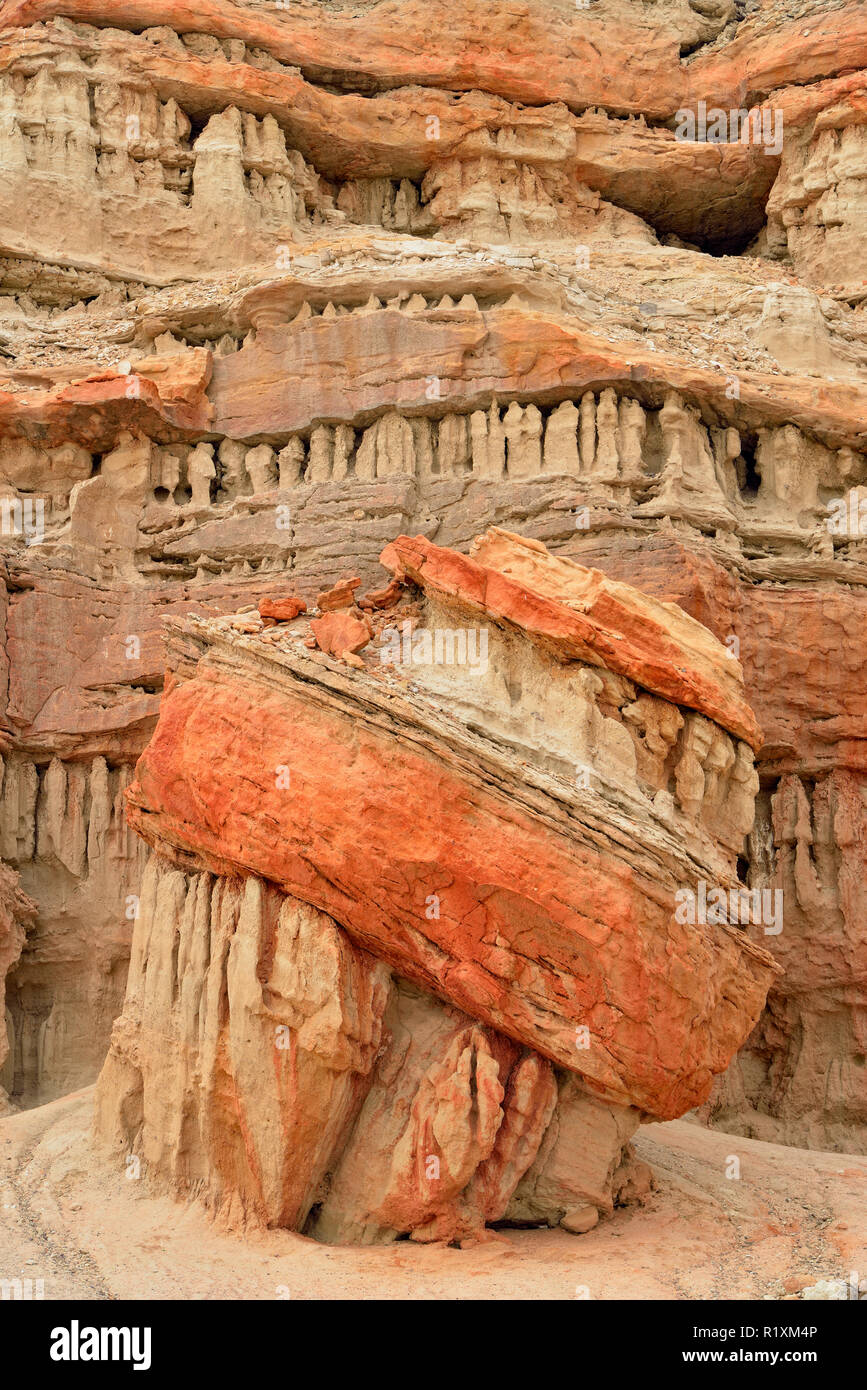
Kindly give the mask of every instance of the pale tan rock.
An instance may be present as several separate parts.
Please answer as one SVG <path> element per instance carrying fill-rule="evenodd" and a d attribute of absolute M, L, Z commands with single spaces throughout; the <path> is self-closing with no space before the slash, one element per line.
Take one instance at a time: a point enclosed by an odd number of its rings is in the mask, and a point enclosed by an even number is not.
<path fill-rule="evenodd" d="M 380 1039 L 381 1016 L 388 992 L 388 973 L 374 961 L 356 952 L 321 914 L 283 900 L 252 879 L 244 890 L 203 875 L 189 878 L 152 860 L 146 871 L 126 1003 L 99 1088 L 97 1128 L 117 1152 L 137 1152 L 154 1173 L 181 1189 L 201 1187 L 216 1206 L 238 1200 L 242 1211 L 269 1224 L 302 1227 L 334 1149 L 340 1150 L 365 1089 Z M 259 980 L 265 930 L 276 932 L 268 978 Z M 232 1086 L 235 1118 L 228 1120 L 221 1094 L 227 1081 Z M 135 1040 L 139 1026 L 153 1031 L 153 1044 L 144 1052 Z"/>
<path fill-rule="evenodd" d="M 15 1019 L 6 1004 L 6 978 L 9 971 L 17 962 L 25 941 L 26 931 L 36 913 L 36 904 L 20 891 L 17 874 L 5 865 L 0 868 L 0 955 L 0 1118 L 11 1110 L 8 1092 L 12 1089 L 15 1073 L 14 1063 L 16 1046 Z"/>
<path fill-rule="evenodd" d="M 560 1225 L 566 1230 L 575 1234 L 585 1234 L 596 1226 L 599 1220 L 599 1213 L 596 1207 L 589 1204 L 588 1205 L 571 1209 L 561 1218 Z"/>
<path fill-rule="evenodd" d="M 867 126 L 855 102 L 851 107 L 845 101 L 798 129 L 784 149 L 779 173 L 768 200 L 768 239 L 785 244 L 799 273 L 823 284 L 852 282 L 859 253 L 864 206 L 864 175 L 867 168 Z"/>
<path fill-rule="evenodd" d="M 125 1163 L 138 1158 L 150 1183 L 202 1196 L 231 1227 L 250 1221 L 305 1230 L 322 1241 L 362 1244 L 383 1243 L 404 1232 L 421 1241 L 462 1240 L 479 1235 L 486 1222 L 501 1220 L 520 1181 L 534 1162 L 557 1106 L 557 1085 L 551 1064 L 391 976 L 383 965 L 353 946 L 329 918 L 251 878 L 244 888 L 206 874 L 188 876 L 153 857 L 145 870 L 126 1000 L 97 1090 L 96 1133 L 99 1144 Z M 621 1163 L 620 1131 L 610 1131 L 612 1166 Z"/>
<path fill-rule="evenodd" d="M 4 824 L 11 830 L 13 814 L 18 828 L 3 847 L 17 867 L 22 884 L 37 905 L 23 955 L 7 983 L 6 1004 L 14 1040 L 7 1063 L 8 1091 L 19 1104 L 50 1099 L 84 1083 L 103 1058 L 103 1035 L 122 1004 L 130 939 L 138 906 L 139 878 L 145 859 L 141 845 L 124 822 L 122 794 L 131 777 L 131 767 L 112 768 L 100 756 L 87 763 L 54 759 L 42 769 L 15 757 L 4 769 L 2 811 Z"/>
<path fill-rule="evenodd" d="M 556 1110 L 535 1160 L 517 1187 L 507 1210 L 511 1219 L 523 1221 L 544 1221 L 552 1225 L 563 1223 L 567 1229 L 577 1229 L 568 1223 L 569 1216 L 580 1212 L 586 1219 L 588 1206 L 595 1212 L 611 1212 L 615 1196 L 615 1174 L 619 1165 L 621 1152 L 638 1127 L 640 1116 L 635 1109 L 606 1106 L 584 1092 L 575 1078 L 560 1078 Z M 595 1222 L 591 1220 L 583 1229 L 590 1229 Z"/>
<path fill-rule="evenodd" d="M 562 403 L 550 416 L 545 431 L 544 454 L 544 467 L 546 472 L 552 473 L 562 471 L 574 476 L 578 475 L 580 467 L 578 453 L 577 433 L 579 414 L 572 402 L 567 401 Z"/>

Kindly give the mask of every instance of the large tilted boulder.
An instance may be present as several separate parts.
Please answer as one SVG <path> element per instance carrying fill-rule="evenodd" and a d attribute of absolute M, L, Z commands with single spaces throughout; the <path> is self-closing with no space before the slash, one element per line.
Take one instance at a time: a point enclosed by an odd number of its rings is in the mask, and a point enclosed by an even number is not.
<path fill-rule="evenodd" d="M 753 819 L 755 721 L 743 698 L 739 666 L 707 631 L 681 612 L 498 530 L 477 541 L 473 560 L 420 539 L 400 538 L 382 554 L 393 583 L 356 604 L 353 583 L 319 596 L 321 612 L 282 623 L 258 615 L 168 622 L 168 680 L 158 725 L 128 793 L 130 822 L 154 850 L 143 889 L 125 1006 L 99 1086 L 97 1133 L 119 1153 L 138 1153 L 156 1176 L 206 1193 L 218 1207 L 332 1240 L 381 1241 L 409 1231 L 417 1239 L 463 1238 L 498 1220 L 559 1221 L 578 1231 L 611 1207 L 630 1175 L 623 1151 L 642 1116 L 671 1119 L 703 1101 L 758 1017 L 777 966 L 737 923 L 680 910 L 686 894 L 739 892 L 735 858 Z M 369 634 L 360 654 L 339 636 L 360 626 Z"/>

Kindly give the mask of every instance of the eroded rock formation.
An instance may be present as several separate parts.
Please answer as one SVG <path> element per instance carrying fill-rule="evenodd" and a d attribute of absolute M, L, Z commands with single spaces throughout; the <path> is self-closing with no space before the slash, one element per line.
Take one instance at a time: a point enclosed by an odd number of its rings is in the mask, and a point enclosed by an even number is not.
<path fill-rule="evenodd" d="M 560 1220 L 578 1231 L 617 1199 L 625 1144 L 641 1117 L 674 1118 L 702 1102 L 755 1021 L 778 967 L 740 926 L 682 915 L 678 897 L 710 883 L 738 897 L 737 851 L 754 820 L 756 723 L 744 699 L 740 669 L 718 641 L 686 614 L 500 530 L 478 539 L 472 559 L 419 538 L 398 538 L 382 555 L 393 584 L 355 602 L 357 580 L 319 596 L 320 616 L 173 621 L 168 644 L 169 679 L 157 726 L 127 794 L 132 826 L 152 846 L 125 1005 L 99 1085 L 98 1134 L 176 1185 L 195 1183 L 223 1205 L 332 1240 L 468 1238 L 499 1219 Z M 364 639 L 341 645 L 355 623 Z"/>
<path fill-rule="evenodd" d="M 35 914 L 36 905 L 21 892 L 16 874 L 4 864 L 0 873 L 0 1006 L 3 1010 L 0 1031 L 0 1117 L 10 1110 L 7 1086 L 13 1079 L 12 1059 L 15 1053 L 15 1035 L 10 1026 L 11 1020 L 5 1005 L 5 984 L 7 973 L 17 962 L 24 944 L 26 929 Z"/>
<path fill-rule="evenodd" d="M 749 888 L 783 892 L 783 930 L 761 938 L 785 968 L 747 1045 L 701 1112 L 713 1123 L 782 1142 L 862 1150 L 867 1138 L 867 920 L 857 887 L 864 875 L 865 539 L 867 524 L 867 289 L 863 281 L 867 35 L 864 4 L 819 0 L 481 3 L 277 4 L 212 0 L 192 11 L 173 0 L 13 0 L 0 12 L 0 503 L 4 579 L 2 855 L 36 905 L 19 958 L 7 967 L 5 1084 L 14 1104 L 29 1105 L 94 1079 L 122 1001 L 145 852 L 120 818 L 120 795 L 155 726 L 163 682 L 162 619 L 224 614 L 297 595 L 310 604 L 344 575 L 382 587 L 379 553 L 404 534 L 465 553 L 485 526 L 502 526 L 686 610 L 739 657 L 762 738 L 755 828 L 734 849 Z M 727 116 L 724 136 L 681 138 L 702 105 Z M 663 734 L 634 755 L 642 777 L 662 759 Z M 364 633 L 327 623 L 338 656 Z M 747 139 L 733 136 L 733 114 L 746 118 Z M 697 761 L 719 755 L 699 738 Z"/>

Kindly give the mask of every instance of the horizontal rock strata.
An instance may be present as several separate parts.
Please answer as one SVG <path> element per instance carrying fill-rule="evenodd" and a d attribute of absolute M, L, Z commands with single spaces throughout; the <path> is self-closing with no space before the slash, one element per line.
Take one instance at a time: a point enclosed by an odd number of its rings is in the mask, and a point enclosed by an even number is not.
<path fill-rule="evenodd" d="M 867 322 L 863 261 L 867 146 L 864 5 L 827 0 L 686 3 L 425 4 L 211 3 L 193 8 L 170 0 L 18 0 L 3 7 L 0 49 L 0 502 L 4 620 L 0 678 L 5 860 L 38 907 L 6 983 L 8 1092 L 16 1106 L 49 1099 L 96 1076 L 123 993 L 144 858 L 113 808 L 155 726 L 163 683 L 162 620 L 300 598 L 310 606 L 343 575 L 383 588 L 379 554 L 402 535 L 471 556 L 474 535 L 501 527 L 686 611 L 738 657 L 763 743 L 739 725 L 761 775 L 755 829 L 735 849 L 750 890 L 784 893 L 784 929 L 761 940 L 786 967 L 744 1052 L 701 1113 L 709 1122 L 770 1139 L 841 1150 L 867 1144 L 867 920 L 853 885 L 863 876 Z M 105 779 L 113 812 L 93 862 L 79 853 L 84 826 L 101 823 Z M 364 636 L 341 619 L 322 640 L 338 656 Z M 723 112 L 725 130 L 683 131 L 701 113 Z M 50 835 L 38 833 L 46 802 L 68 807 Z M 669 690 L 678 708 L 717 717 L 682 690 Z"/>

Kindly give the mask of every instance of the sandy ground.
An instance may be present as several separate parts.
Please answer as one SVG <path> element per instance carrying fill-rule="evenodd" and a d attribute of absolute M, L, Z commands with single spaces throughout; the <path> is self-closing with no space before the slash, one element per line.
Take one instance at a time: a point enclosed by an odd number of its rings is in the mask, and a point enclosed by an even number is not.
<path fill-rule="evenodd" d="M 93 1090 L 86 1090 L 0 1122 L 0 1278 L 44 1279 L 44 1299 L 406 1299 L 752 1299 L 792 1297 L 792 1286 L 867 1273 L 867 1158 L 799 1150 L 731 1136 L 683 1121 L 641 1129 L 636 1148 L 653 1169 L 658 1185 L 647 1206 L 621 1210 L 583 1237 L 556 1230 L 505 1231 L 488 1243 L 464 1250 L 401 1243 L 379 1248 L 334 1248 L 285 1232 L 254 1232 L 242 1237 L 219 1232 L 200 1207 L 150 1193 L 144 1180 L 132 1181 L 95 1159 L 88 1142 Z M 740 1160 L 740 1178 L 726 1178 L 733 1155 Z"/>

